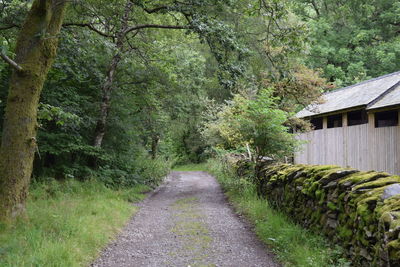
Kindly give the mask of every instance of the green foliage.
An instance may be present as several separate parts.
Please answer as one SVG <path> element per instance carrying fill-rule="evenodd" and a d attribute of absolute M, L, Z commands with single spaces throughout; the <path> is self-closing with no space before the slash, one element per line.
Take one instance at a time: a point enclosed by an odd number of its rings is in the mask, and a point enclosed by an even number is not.
<path fill-rule="evenodd" d="M 52 179 L 33 184 L 27 206 L 27 220 L 22 219 L 11 227 L 0 229 L 0 266 L 81 266 L 88 265 L 97 256 L 99 251 L 113 238 L 137 209 L 129 202 L 143 199 L 143 194 L 148 188 L 141 185 L 130 189 L 112 190 L 97 181 L 78 182 L 72 179 L 60 183 Z"/>
<path fill-rule="evenodd" d="M 207 164 L 210 172 L 215 175 L 238 212 L 245 215 L 254 224 L 256 233 L 261 240 L 270 247 L 277 256 L 279 261 L 286 266 L 312 266 L 316 267 L 323 266 L 350 266 L 349 262 L 342 258 L 343 248 L 335 246 L 321 236 L 315 234 L 294 223 L 284 214 L 271 208 L 266 200 L 258 198 L 255 186 L 250 180 L 237 177 L 230 166 L 226 165 L 219 159 L 210 159 Z"/>
<path fill-rule="evenodd" d="M 338 86 L 350 85 L 356 82 L 400 70 L 400 64 L 397 59 L 400 55 L 399 23 L 400 5 L 398 1 L 394 0 L 378 1 L 352 0 L 343 2 L 332 0 L 318 0 L 314 1 L 296 0 L 296 7 L 295 11 L 309 25 L 311 43 L 309 51 L 309 56 L 305 58 L 309 67 L 323 69 L 324 77 Z"/>
<path fill-rule="evenodd" d="M 252 98 L 239 95 L 235 95 L 232 101 L 221 107 L 220 111 L 213 114 L 213 118 L 205 124 L 203 132 L 204 140 L 208 140 L 212 145 L 226 149 L 238 149 L 244 147 L 249 144 L 256 153 L 256 157 L 269 156 L 278 158 L 293 152 L 296 143 L 293 135 L 289 133 L 287 128 L 284 124 L 288 118 L 288 114 L 277 107 L 276 98 L 271 97 L 271 90 L 265 89 L 260 92 Z"/>
<path fill-rule="evenodd" d="M 172 161 L 169 161 L 161 157 L 157 157 L 156 159 L 152 159 L 146 154 L 138 154 L 134 160 L 124 160 L 120 163 L 118 163 L 113 166 L 104 166 L 96 173 L 101 181 L 108 186 L 115 188 L 123 187 L 124 189 L 142 184 L 153 188 L 160 184 L 171 169 Z M 123 166 L 130 161 L 131 165 Z"/>
<path fill-rule="evenodd" d="M 63 111 L 60 107 L 55 107 L 48 104 L 41 104 L 39 105 L 38 116 L 38 120 L 51 121 L 55 121 L 55 122 L 57 126 L 62 126 L 67 123 L 73 123 L 77 124 L 80 122 L 80 118 L 76 115 L 68 112 Z"/>
<path fill-rule="evenodd" d="M 268 40 L 268 48 L 282 47 L 279 54 L 294 56 L 302 45 L 304 27 L 291 17 L 288 2 L 284 1 L 279 5 L 263 1 L 224 1 L 220 0 L 151 2 L 141 1 L 130 2 L 134 6 L 128 15 L 136 19 L 127 21 L 129 27 L 139 24 L 189 25 L 187 30 L 142 29 L 138 35 L 134 31 L 123 39 L 123 44 L 119 47 L 114 39 L 105 35 L 116 36 L 121 29 L 124 11 L 129 1 L 122 0 L 114 1 L 93 0 L 72 3 L 67 13 L 66 24 L 89 23 L 93 28 L 71 26 L 63 28 L 58 56 L 45 84 L 39 109 L 40 127 L 38 135 L 38 152 L 35 160 L 34 177 L 48 176 L 62 179 L 73 177 L 80 179 L 94 176 L 99 177 L 110 186 L 126 186 L 143 183 L 155 185 L 172 162 L 183 163 L 204 161 L 209 155 L 210 144 L 203 142 L 198 125 L 202 123 L 202 115 L 208 108 L 210 102 L 221 103 L 232 98 L 232 92 L 260 88 L 260 72 L 268 72 L 270 65 L 264 62 L 264 41 L 254 42 L 254 36 Z M 3 10 L 0 26 L 7 29 L 1 32 L 3 47 L 7 47 L 7 54 L 12 57 L 17 29 L 26 13 L 29 4 L 16 0 L 0 3 Z M 99 116 L 99 108 L 104 96 L 101 90 L 112 58 L 119 52 L 121 59 L 114 78 L 110 107 L 102 149 L 93 147 L 95 129 Z M 0 86 L 5 89 L 8 82 L 9 68 L 1 62 Z M 1 90 L 0 98 L 5 104 L 6 90 Z M 150 14 L 148 10 L 156 9 L 161 5 L 165 6 Z M 0 102 L 0 114 L 4 107 Z M 287 22 L 290 27 L 282 27 Z M 279 59 L 275 53 L 275 63 Z M 251 27 L 256 33 L 249 32 Z"/>
<path fill-rule="evenodd" d="M 191 163 L 193 164 L 179 165 L 174 167 L 173 170 L 176 171 L 207 171 L 207 163 L 195 164 Z"/>

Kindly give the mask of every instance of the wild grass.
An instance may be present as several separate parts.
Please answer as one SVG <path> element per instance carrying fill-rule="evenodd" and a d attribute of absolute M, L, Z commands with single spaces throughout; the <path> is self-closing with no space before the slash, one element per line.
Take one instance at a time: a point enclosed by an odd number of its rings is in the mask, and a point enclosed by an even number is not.
<path fill-rule="evenodd" d="M 207 167 L 208 167 L 207 163 L 201 163 L 199 164 L 188 164 L 175 166 L 173 169 L 175 171 L 207 171 Z"/>
<path fill-rule="evenodd" d="M 26 218 L 21 218 L 13 225 L 0 227 L 0 266 L 53 266 L 86 266 L 93 260 L 110 240 L 115 236 L 137 209 L 130 202 L 140 200 L 145 196 L 141 194 L 149 189 L 144 186 L 138 186 L 134 188 L 121 190 L 113 190 L 106 187 L 101 183 L 96 181 L 79 182 L 74 180 L 59 182 L 51 180 L 32 185 L 27 205 L 27 213 Z"/>
<path fill-rule="evenodd" d="M 234 173 L 226 168 L 217 160 L 210 160 L 208 163 L 208 169 L 218 180 L 238 212 L 245 215 L 254 225 L 256 234 L 276 255 L 278 260 L 286 266 L 318 267 L 323 266 L 351 266 L 342 256 L 342 248 L 335 246 L 323 237 L 312 232 L 292 222 L 286 215 L 271 208 L 266 200 L 257 197 L 255 185 L 246 179 L 236 177 Z"/>

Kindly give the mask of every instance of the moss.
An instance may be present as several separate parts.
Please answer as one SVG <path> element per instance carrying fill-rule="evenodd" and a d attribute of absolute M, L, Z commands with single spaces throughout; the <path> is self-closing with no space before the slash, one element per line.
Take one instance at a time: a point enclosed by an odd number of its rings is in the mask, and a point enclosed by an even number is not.
<path fill-rule="evenodd" d="M 336 209 L 337 211 L 337 206 L 332 202 L 328 202 L 327 205 L 328 208 L 335 211 Z"/>
<path fill-rule="evenodd" d="M 390 176 L 386 173 L 382 173 L 371 171 L 369 172 L 360 172 L 352 174 L 341 180 L 339 183 L 343 185 L 346 184 L 352 185 L 355 184 L 372 181 L 376 179 L 378 179 L 382 177 L 385 177 Z"/>
<path fill-rule="evenodd" d="M 322 177 L 338 170 L 341 169 L 339 166 L 333 165 L 321 165 L 323 166 L 316 165 L 312 165 L 307 171 L 309 176 L 315 181 L 321 179 Z"/>
<path fill-rule="evenodd" d="M 375 200 L 377 202 L 381 200 L 381 197 L 384 191 L 385 187 L 380 187 L 382 188 L 377 188 L 366 190 L 356 192 L 352 192 L 350 201 L 354 203 L 358 203 L 368 201 L 366 200 L 371 201 Z"/>
<path fill-rule="evenodd" d="M 340 237 L 346 240 L 350 239 L 353 234 L 353 231 L 346 226 L 339 226 L 337 229 L 338 233 Z"/>
<path fill-rule="evenodd" d="M 380 214 L 391 211 L 396 211 L 400 209 L 400 199 L 394 199 L 390 201 L 385 201 L 383 205 L 381 205 L 377 208 L 377 212 Z"/>
<path fill-rule="evenodd" d="M 323 190 L 316 190 L 315 192 L 315 196 L 318 201 L 319 199 L 319 204 L 322 204 L 323 201 L 325 196 L 325 191 Z"/>
<path fill-rule="evenodd" d="M 322 232 L 334 240 L 348 245 L 350 256 L 362 265 L 380 261 L 381 244 L 378 237 L 385 235 L 389 243 L 399 239 L 400 227 L 400 196 L 394 196 L 383 201 L 381 197 L 387 185 L 400 182 L 400 176 L 390 176 L 386 173 L 374 172 L 357 172 L 356 170 L 341 168 L 337 166 L 299 166 L 281 165 L 278 167 L 274 167 L 273 171 L 267 169 L 259 175 L 264 176 L 264 192 L 267 192 L 266 196 L 273 206 L 287 213 L 300 224 Z M 395 257 L 396 252 L 391 252 L 391 256 Z M 395 262 L 391 257 L 390 263 Z M 383 223 L 385 227 L 381 228 Z"/>
<path fill-rule="evenodd" d="M 357 185 L 353 188 L 353 190 L 368 189 L 381 187 L 392 184 L 400 182 L 400 177 L 398 176 L 391 176 L 389 177 L 380 177 L 373 181 L 367 182 Z"/>
<path fill-rule="evenodd" d="M 23 71 L 14 71 L 11 76 L 6 107 L 4 116 L 3 135 L 3 141 L 0 151 L 0 221 L 11 222 L 15 217 L 24 213 L 25 206 L 32 169 L 34 156 L 37 145 L 35 140 L 37 128 L 37 110 L 42 88 L 48 72 L 55 58 L 58 44 L 58 38 L 56 38 L 60 31 L 66 7 L 66 1 L 61 1 L 56 5 L 52 5 L 53 1 L 34 1 L 18 36 L 16 47 L 16 57 Z M 45 33 L 52 38 L 43 38 Z"/>
<path fill-rule="evenodd" d="M 400 242 L 399 240 L 395 240 L 388 243 L 387 246 L 389 253 L 389 257 L 393 259 L 399 260 L 400 258 Z"/>

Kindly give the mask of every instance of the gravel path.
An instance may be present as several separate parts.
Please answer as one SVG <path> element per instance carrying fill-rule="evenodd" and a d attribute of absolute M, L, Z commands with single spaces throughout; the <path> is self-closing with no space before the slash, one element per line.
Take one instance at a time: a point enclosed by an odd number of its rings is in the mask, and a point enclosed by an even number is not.
<path fill-rule="evenodd" d="M 159 267 L 166 266 L 188 267 L 203 266 L 279 266 L 271 255 L 251 231 L 249 226 L 235 215 L 225 198 L 218 184 L 214 178 L 205 172 L 173 172 L 168 178 L 166 183 L 148 198 L 140 204 L 140 210 L 128 224 L 117 240 L 104 250 L 100 258 L 95 261 L 91 266 L 155 266 Z"/>

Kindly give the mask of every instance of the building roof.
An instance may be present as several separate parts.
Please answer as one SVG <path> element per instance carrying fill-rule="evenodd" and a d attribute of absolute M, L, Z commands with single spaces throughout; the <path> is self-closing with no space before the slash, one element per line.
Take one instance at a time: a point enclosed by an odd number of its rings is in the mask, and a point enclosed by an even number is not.
<path fill-rule="evenodd" d="M 369 110 L 374 109 L 380 108 L 387 107 L 400 104 L 400 83 L 397 83 L 396 85 L 392 87 L 392 90 L 388 90 L 388 92 L 380 98 L 368 105 L 367 109 Z"/>
<path fill-rule="evenodd" d="M 296 117 L 302 118 L 353 108 L 371 105 L 367 108 L 370 109 L 379 108 L 393 105 L 400 104 L 400 71 L 369 80 L 350 86 L 339 89 L 323 94 L 323 103 L 311 105 L 296 114 Z"/>

